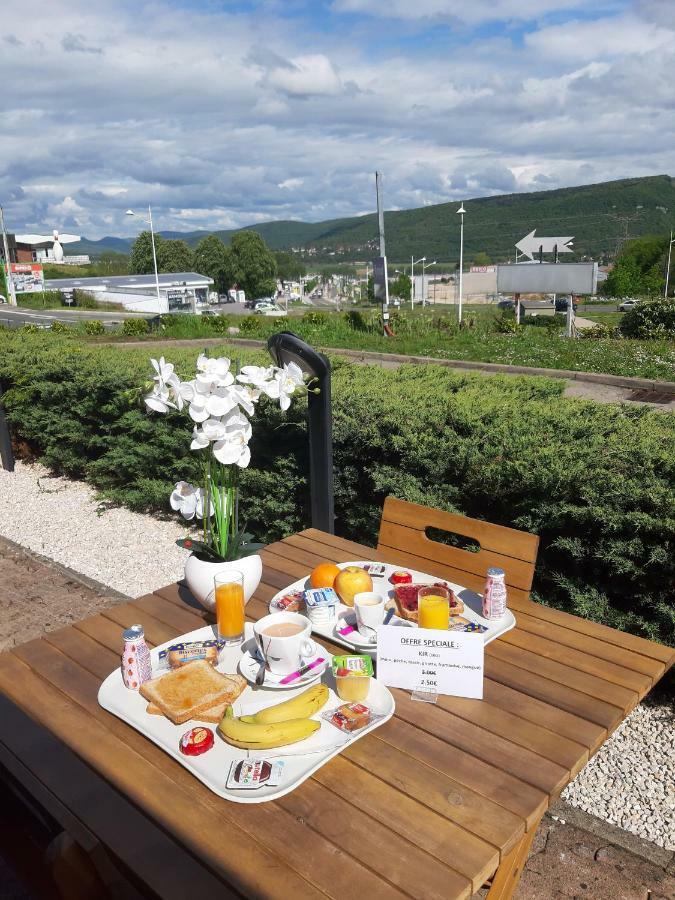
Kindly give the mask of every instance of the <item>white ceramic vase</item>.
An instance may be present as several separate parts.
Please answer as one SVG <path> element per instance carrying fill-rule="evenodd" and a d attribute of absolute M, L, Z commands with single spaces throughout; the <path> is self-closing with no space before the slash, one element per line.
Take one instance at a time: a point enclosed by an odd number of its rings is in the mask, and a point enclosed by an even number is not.
<path fill-rule="evenodd" d="M 214 562 L 202 561 L 192 553 L 188 558 L 185 565 L 185 580 L 188 587 L 194 596 L 204 608 L 211 611 L 215 611 L 214 578 L 217 574 L 230 570 L 237 570 L 242 572 L 244 576 L 244 588 L 245 602 L 248 602 L 260 583 L 262 572 L 262 561 L 260 556 L 255 554 L 236 560 L 224 562 Z"/>

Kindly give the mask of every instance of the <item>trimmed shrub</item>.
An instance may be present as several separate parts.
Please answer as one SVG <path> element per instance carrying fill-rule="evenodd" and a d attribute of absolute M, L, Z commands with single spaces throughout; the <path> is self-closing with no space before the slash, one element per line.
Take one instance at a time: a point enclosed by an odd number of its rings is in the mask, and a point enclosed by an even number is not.
<path fill-rule="evenodd" d="M 309 310 L 303 314 L 301 322 L 305 325 L 313 327 L 322 327 L 328 324 L 329 320 L 329 316 L 327 312 L 320 310 Z"/>
<path fill-rule="evenodd" d="M 147 319 L 141 318 L 125 319 L 122 326 L 122 333 L 127 336 L 141 336 L 150 333 L 150 325 Z"/>
<path fill-rule="evenodd" d="M 51 324 L 51 329 L 50 329 L 53 334 L 65 334 L 70 333 L 74 330 L 64 322 L 59 320 L 54 320 Z"/>
<path fill-rule="evenodd" d="M 660 299 L 642 302 L 626 312 L 621 320 L 620 329 L 623 334 L 629 337 L 648 339 L 675 339 L 675 298 Z"/>
<path fill-rule="evenodd" d="M 402 366 L 398 371 L 340 362 L 333 373 L 333 422 L 338 534 L 374 545 L 383 501 L 388 494 L 537 533 L 541 541 L 534 587 L 535 599 L 649 637 L 675 643 L 675 457 L 675 417 L 646 409 L 562 398 L 563 383 L 552 379 L 461 374 L 436 366 Z M 0 377 L 12 430 L 56 471 L 87 479 L 107 497 L 134 508 L 167 511 L 169 492 L 175 481 L 199 477 L 199 457 L 189 449 L 190 436 L 182 417 L 148 415 L 140 402 L 152 376 L 147 350 L 87 346 L 72 338 L 14 333 L 0 334 Z M 242 518 L 261 540 L 273 540 L 310 524 L 304 400 L 283 415 L 272 401 L 263 400 L 254 429 L 252 467 L 243 471 Z M 192 375 L 196 350 L 166 346 L 163 351 L 183 378 Z M 268 362 L 267 355 L 232 347 L 228 354 L 243 364 Z"/>
<path fill-rule="evenodd" d="M 101 321 L 95 320 L 88 320 L 84 322 L 84 329 L 86 334 L 91 335 L 100 335 L 105 333 L 105 329 Z"/>

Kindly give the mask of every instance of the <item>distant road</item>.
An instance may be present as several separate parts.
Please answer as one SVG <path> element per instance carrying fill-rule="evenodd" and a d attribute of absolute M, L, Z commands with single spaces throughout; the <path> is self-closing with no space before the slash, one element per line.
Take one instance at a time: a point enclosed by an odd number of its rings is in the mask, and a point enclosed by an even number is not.
<path fill-rule="evenodd" d="M 99 320 L 106 326 L 111 327 L 120 323 L 126 318 L 148 318 L 147 314 L 132 313 L 125 310 L 115 311 L 61 309 L 43 310 L 15 307 L 3 303 L 0 307 L 0 324 L 12 327 L 20 327 L 26 324 L 49 325 L 55 321 L 62 321 L 72 324 L 85 320 Z"/>

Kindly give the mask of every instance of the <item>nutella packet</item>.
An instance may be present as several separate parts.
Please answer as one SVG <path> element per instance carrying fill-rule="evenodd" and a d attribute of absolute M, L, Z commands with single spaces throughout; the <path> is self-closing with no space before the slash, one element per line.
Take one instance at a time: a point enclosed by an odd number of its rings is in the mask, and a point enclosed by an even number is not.
<path fill-rule="evenodd" d="M 253 758 L 232 761 L 226 784 L 227 789 L 255 790 L 263 786 L 278 786 L 282 779 L 284 764 L 284 760 L 277 760 L 273 762 L 259 758 Z"/>
<path fill-rule="evenodd" d="M 378 578 L 383 577 L 386 571 L 385 565 L 380 563 L 368 563 L 363 567 L 368 574 L 372 577 Z"/>

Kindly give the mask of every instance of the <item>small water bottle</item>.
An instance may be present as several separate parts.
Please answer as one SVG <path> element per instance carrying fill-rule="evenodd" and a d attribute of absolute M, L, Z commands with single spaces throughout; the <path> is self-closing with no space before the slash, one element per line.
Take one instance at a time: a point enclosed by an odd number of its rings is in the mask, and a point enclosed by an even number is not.
<path fill-rule="evenodd" d="M 124 684 L 128 689 L 138 691 L 141 685 L 152 678 L 152 672 L 150 652 L 144 637 L 144 630 L 142 625 L 133 625 L 123 631 L 124 648 L 121 660 L 121 671 Z"/>
<path fill-rule="evenodd" d="M 505 583 L 505 572 L 502 568 L 492 567 L 487 570 L 487 577 L 483 597 L 482 609 L 484 618 L 490 620 L 499 619 L 505 614 L 507 607 L 507 591 Z"/>

